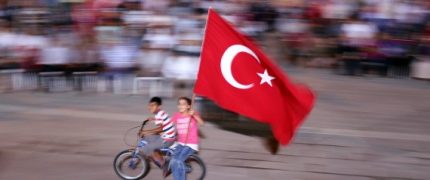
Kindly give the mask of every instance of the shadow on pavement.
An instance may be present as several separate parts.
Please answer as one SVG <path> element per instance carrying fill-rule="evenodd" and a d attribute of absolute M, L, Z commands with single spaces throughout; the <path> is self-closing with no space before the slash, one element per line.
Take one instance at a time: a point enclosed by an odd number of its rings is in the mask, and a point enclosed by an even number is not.
<path fill-rule="evenodd" d="M 205 121 L 209 122 L 215 125 L 219 128 L 227 131 L 236 133 L 248 136 L 259 137 L 265 140 L 263 144 L 268 151 L 273 154 L 277 153 L 279 146 L 279 144 L 273 136 L 269 125 L 264 123 L 260 123 L 240 115 L 236 113 L 225 110 L 221 108 L 212 102 L 206 99 L 201 99 L 196 104 L 196 108 L 198 109 Z M 205 135 L 199 131 L 199 136 L 205 139 Z"/>

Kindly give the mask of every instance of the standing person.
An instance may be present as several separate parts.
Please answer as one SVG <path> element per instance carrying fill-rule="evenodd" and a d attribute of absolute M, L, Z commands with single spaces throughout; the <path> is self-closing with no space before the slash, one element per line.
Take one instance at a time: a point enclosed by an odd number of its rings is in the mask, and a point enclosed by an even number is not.
<path fill-rule="evenodd" d="M 161 98 L 157 97 L 152 97 L 148 104 L 148 108 L 150 112 L 155 116 L 148 118 L 149 120 L 153 120 L 158 127 L 154 129 L 148 130 L 143 130 L 139 132 L 139 136 L 145 136 L 144 140 L 149 144 L 143 147 L 143 153 L 148 156 L 151 156 L 160 167 L 164 165 L 164 161 L 160 153 L 156 150 L 163 148 L 167 148 L 173 145 L 176 139 L 176 131 L 175 126 L 169 116 L 165 111 L 161 109 L 162 102 Z"/>
<path fill-rule="evenodd" d="M 173 155 L 169 165 L 171 169 L 174 180 L 185 180 L 186 178 L 185 174 L 186 174 L 184 161 L 191 155 L 198 151 L 199 138 L 198 135 L 198 125 L 203 125 L 204 122 L 200 115 L 194 111 L 191 106 L 192 102 L 190 98 L 184 97 L 180 97 L 178 100 L 178 112 L 172 118 L 172 120 L 175 124 L 177 129 L 178 137 L 176 145 L 174 149 Z"/>

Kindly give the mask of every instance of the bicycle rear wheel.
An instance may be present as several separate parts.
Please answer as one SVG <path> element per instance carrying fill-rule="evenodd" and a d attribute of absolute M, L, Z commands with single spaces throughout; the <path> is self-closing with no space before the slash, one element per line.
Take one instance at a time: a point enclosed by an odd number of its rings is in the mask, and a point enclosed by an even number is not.
<path fill-rule="evenodd" d="M 204 162 L 196 155 L 191 155 L 190 158 L 189 156 L 185 162 L 185 167 L 186 171 L 187 179 L 192 180 L 203 180 L 206 174 L 206 168 Z"/>
<path fill-rule="evenodd" d="M 149 170 L 150 169 L 148 160 L 141 156 L 142 155 L 137 154 L 133 156 L 134 150 L 132 149 L 128 149 L 130 150 L 125 150 L 119 153 L 115 158 L 113 163 L 114 169 L 116 174 L 123 179 L 128 180 L 137 180 L 143 178 L 148 174 Z"/>

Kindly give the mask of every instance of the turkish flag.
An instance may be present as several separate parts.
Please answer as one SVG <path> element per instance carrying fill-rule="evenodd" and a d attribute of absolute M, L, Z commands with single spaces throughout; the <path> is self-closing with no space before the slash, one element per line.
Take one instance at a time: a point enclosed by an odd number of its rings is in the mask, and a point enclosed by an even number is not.
<path fill-rule="evenodd" d="M 310 89 L 304 86 L 292 83 L 281 70 L 277 67 L 253 43 L 238 32 L 213 10 L 209 9 L 205 35 L 202 49 L 200 66 L 194 90 L 194 93 L 205 97 L 213 101 L 222 108 L 238 113 L 257 121 L 270 124 L 274 137 L 282 144 L 288 144 L 292 138 L 297 128 L 303 121 L 312 109 L 314 104 L 314 94 Z"/>

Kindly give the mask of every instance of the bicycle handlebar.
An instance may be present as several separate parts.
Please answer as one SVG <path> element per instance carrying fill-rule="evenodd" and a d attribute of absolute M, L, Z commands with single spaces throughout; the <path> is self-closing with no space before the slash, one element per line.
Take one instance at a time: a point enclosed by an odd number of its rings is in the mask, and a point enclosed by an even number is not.
<path fill-rule="evenodd" d="M 149 123 L 149 119 L 147 119 L 143 121 L 141 126 L 140 131 L 142 131 L 142 130 L 147 123 L 148 121 Z"/>

